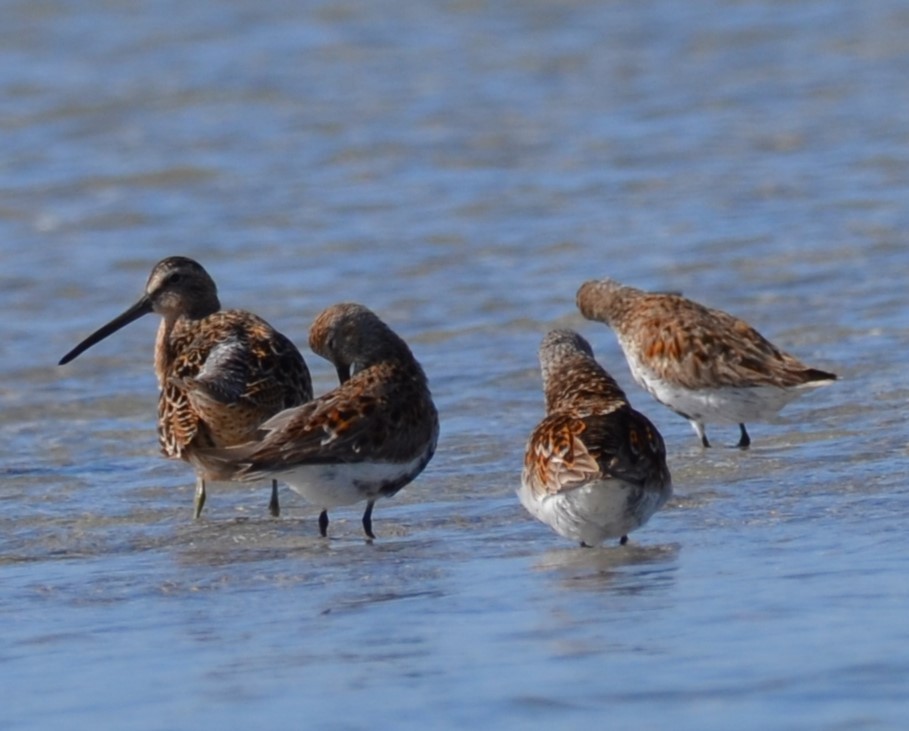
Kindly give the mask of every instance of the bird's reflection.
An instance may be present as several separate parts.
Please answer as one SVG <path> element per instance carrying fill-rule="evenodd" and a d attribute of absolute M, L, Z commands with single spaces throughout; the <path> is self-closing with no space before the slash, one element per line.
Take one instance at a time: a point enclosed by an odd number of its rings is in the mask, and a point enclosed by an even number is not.
<path fill-rule="evenodd" d="M 638 593 L 665 586 L 667 581 L 671 581 L 677 568 L 677 557 L 681 547 L 674 543 L 652 545 L 605 546 L 591 549 L 565 548 L 551 550 L 540 556 L 533 566 L 535 570 L 549 574 L 564 588 L 590 591 L 607 589 L 624 593 Z"/>

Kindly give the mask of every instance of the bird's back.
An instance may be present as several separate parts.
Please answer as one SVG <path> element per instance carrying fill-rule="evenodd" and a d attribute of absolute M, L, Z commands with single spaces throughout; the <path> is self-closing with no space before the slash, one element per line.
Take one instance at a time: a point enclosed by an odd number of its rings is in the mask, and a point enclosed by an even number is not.
<path fill-rule="evenodd" d="M 302 404 L 312 398 L 310 373 L 302 357 L 291 341 L 258 316 L 238 309 L 215 312 L 200 320 L 178 319 L 168 334 L 163 323 L 159 334 L 156 357 L 156 370 L 161 388 L 159 403 L 159 435 L 162 451 L 170 457 L 189 459 L 191 450 L 202 447 L 225 447 L 248 441 L 254 437 L 260 424 L 281 410 Z"/>

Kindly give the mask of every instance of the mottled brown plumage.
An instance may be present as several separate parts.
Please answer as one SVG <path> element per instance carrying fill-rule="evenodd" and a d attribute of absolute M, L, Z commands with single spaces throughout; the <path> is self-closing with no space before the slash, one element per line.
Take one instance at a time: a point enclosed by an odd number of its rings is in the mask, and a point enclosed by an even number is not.
<path fill-rule="evenodd" d="M 145 314 L 155 312 L 163 317 L 156 338 L 155 369 L 160 390 L 158 406 L 158 437 L 164 455 L 190 462 L 198 472 L 194 516 L 198 519 L 205 502 L 205 480 L 214 478 L 201 450 L 232 446 L 254 438 L 261 423 L 281 410 L 304 403 L 312 398 L 310 375 L 302 357 L 292 342 L 255 314 L 239 310 L 221 310 L 215 284 L 203 267 L 187 257 L 169 257 L 156 264 L 149 277 L 144 295 L 135 305 L 81 342 L 59 362 L 65 364 L 96 343 Z M 274 516 L 279 512 L 275 482 L 269 507 Z"/>
<path fill-rule="evenodd" d="M 666 463 L 665 447 L 661 436 L 649 420 L 630 406 L 623 392 L 614 380 L 595 360 L 589 343 L 574 331 L 554 330 L 547 334 L 539 348 L 547 415 L 533 431 L 526 447 L 519 498 L 530 513 L 562 535 L 579 541 L 584 545 L 593 545 L 609 537 L 620 537 L 624 543 L 629 532 L 644 524 L 671 495 L 671 479 Z"/>
<path fill-rule="evenodd" d="M 763 420 L 773 416 L 787 403 L 809 387 L 824 385 L 836 379 L 834 374 L 810 367 L 775 346 L 744 321 L 720 310 L 712 309 L 677 294 L 648 293 L 609 279 L 585 282 L 577 292 L 577 303 L 583 317 L 605 323 L 614 330 L 636 381 L 658 400 L 690 420 L 705 447 L 709 446 L 704 425 L 713 420 L 738 423 L 741 431 L 740 447 L 747 447 L 750 443 L 744 421 L 754 419 Z"/>
<path fill-rule="evenodd" d="M 211 459 L 221 460 L 223 473 L 234 479 L 257 479 L 269 476 L 282 478 L 291 488 L 322 509 L 319 531 L 326 536 L 329 508 L 367 500 L 362 526 L 368 537 L 373 538 L 371 519 L 374 502 L 380 497 L 391 497 L 423 470 L 435 451 L 439 428 L 438 417 L 423 370 L 404 341 L 370 310 L 359 304 L 345 303 L 329 307 L 316 317 L 310 331 L 310 348 L 336 365 L 341 383 L 337 388 L 304 405 L 280 413 L 263 424 L 261 439 L 248 444 L 210 452 Z"/>

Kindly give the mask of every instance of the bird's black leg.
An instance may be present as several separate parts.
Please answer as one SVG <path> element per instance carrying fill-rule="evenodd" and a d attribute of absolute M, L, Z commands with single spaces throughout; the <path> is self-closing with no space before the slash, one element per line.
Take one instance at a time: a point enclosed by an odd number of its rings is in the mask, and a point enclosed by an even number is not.
<path fill-rule="evenodd" d="M 749 436 L 744 423 L 739 423 L 740 428 L 741 436 L 737 446 L 742 449 L 746 449 L 750 447 L 751 441 L 750 436 Z"/>
<path fill-rule="evenodd" d="M 277 480 L 272 480 L 272 490 L 268 508 L 269 512 L 272 517 L 279 517 L 280 513 L 280 508 L 278 494 L 278 485 Z"/>
<path fill-rule="evenodd" d="M 372 529 L 372 514 L 375 501 L 371 500 L 368 503 L 362 519 L 363 528 L 366 535 L 369 539 L 376 539 Z"/>
<path fill-rule="evenodd" d="M 700 439 L 703 447 L 708 448 L 711 446 L 707 437 L 705 425 L 700 422 L 686 416 L 689 420 L 697 435 Z"/>
<path fill-rule="evenodd" d="M 327 537 L 327 531 L 329 523 L 329 519 L 328 515 L 327 510 L 323 510 L 319 516 L 319 523 L 320 535 L 323 537 Z"/>

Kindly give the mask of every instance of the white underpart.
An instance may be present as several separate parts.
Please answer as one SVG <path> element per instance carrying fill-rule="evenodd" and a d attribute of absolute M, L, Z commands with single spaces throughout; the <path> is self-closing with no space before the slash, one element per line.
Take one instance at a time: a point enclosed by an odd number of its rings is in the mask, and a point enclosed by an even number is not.
<path fill-rule="evenodd" d="M 629 367 L 636 382 L 660 402 L 695 422 L 702 424 L 715 422 L 740 423 L 772 420 L 787 403 L 803 394 L 805 390 L 826 384 L 826 381 L 813 382 L 794 387 L 786 388 L 771 386 L 699 388 L 692 389 L 673 384 L 658 377 L 625 351 Z"/>
<path fill-rule="evenodd" d="M 402 463 L 372 462 L 328 464 L 305 464 L 283 471 L 254 475 L 258 477 L 277 479 L 286 482 L 288 486 L 312 504 L 320 508 L 329 508 L 354 504 L 364 500 L 376 498 L 380 493 L 383 486 L 404 478 L 415 476 L 420 470 L 425 457 L 421 456 L 409 462 Z"/>
<path fill-rule="evenodd" d="M 557 494 L 540 495 L 531 489 L 525 475 L 517 492 L 522 505 L 536 518 L 564 537 L 594 546 L 609 538 L 619 538 L 642 526 L 668 498 L 669 492 L 647 491 L 634 506 L 629 502 L 637 490 L 627 483 L 614 479 L 597 481 Z"/>

